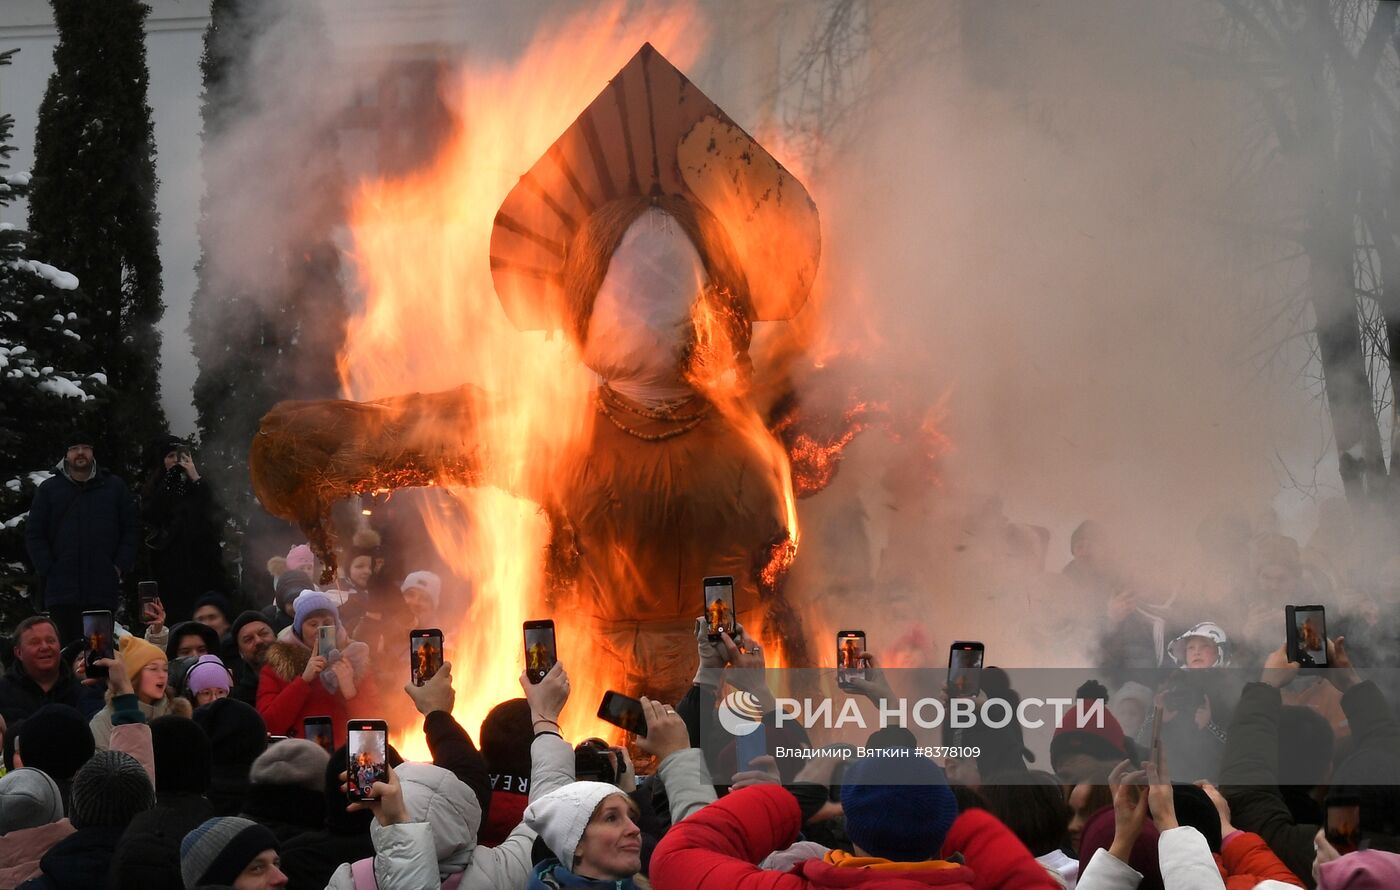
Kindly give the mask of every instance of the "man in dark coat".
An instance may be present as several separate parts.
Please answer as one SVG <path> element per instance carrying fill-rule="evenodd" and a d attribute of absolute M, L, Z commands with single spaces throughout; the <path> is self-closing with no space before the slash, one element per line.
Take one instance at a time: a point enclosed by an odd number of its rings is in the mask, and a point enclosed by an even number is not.
<path fill-rule="evenodd" d="M 26 546 L 42 587 L 43 604 L 59 629 L 61 641 L 68 642 L 82 637 L 81 615 L 84 610 L 115 610 L 118 604 L 121 578 L 135 567 L 138 533 L 135 504 L 122 480 L 97 466 L 89 437 L 77 437 L 56 469 L 56 474 L 39 486 L 26 521 Z"/>
<path fill-rule="evenodd" d="M 233 621 L 231 635 L 237 647 L 238 657 L 232 661 L 234 684 L 230 696 L 255 707 L 259 676 L 268 650 L 276 641 L 276 634 L 264 615 L 257 611 L 244 611 Z"/>
<path fill-rule="evenodd" d="M 47 704 L 55 703 L 78 707 L 80 687 L 71 667 L 62 657 L 57 627 L 48 617 L 36 616 L 21 621 L 15 632 L 15 661 L 0 680 L 0 716 L 12 727 Z"/>

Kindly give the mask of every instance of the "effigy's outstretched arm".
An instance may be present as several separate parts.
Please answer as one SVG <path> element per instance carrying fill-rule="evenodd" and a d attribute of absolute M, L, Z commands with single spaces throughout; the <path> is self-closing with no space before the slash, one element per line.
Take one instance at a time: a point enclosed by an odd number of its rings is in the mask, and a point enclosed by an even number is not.
<path fill-rule="evenodd" d="M 331 504 L 340 499 L 362 493 L 441 484 L 476 485 L 487 483 L 489 467 L 480 434 L 493 412 L 493 401 L 478 388 L 467 386 L 430 395 L 417 393 L 368 402 L 336 400 L 278 402 L 265 416 L 251 445 L 249 462 L 254 491 L 267 512 L 297 524 L 326 567 L 322 580 L 329 581 L 335 570 L 334 535 L 330 520 Z"/>
<path fill-rule="evenodd" d="M 932 474 L 934 462 L 947 449 L 947 441 L 939 427 L 943 408 L 937 400 L 931 404 L 926 394 L 911 392 L 907 385 L 870 383 L 881 379 L 857 360 L 829 361 L 823 369 L 806 372 L 801 389 L 789 385 L 769 408 L 767 426 L 784 446 L 790 460 L 795 497 L 806 498 L 826 488 L 834 479 L 848 445 L 862 432 L 873 427 L 882 429 L 894 439 L 910 445 Z"/>

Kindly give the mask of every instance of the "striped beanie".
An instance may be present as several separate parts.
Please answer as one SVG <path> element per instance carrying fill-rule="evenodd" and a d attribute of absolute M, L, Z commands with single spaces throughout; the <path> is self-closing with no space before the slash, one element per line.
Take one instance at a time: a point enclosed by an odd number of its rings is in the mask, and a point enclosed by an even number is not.
<path fill-rule="evenodd" d="M 218 817 L 207 820 L 186 834 L 180 845 L 181 875 L 186 888 L 195 888 L 205 885 L 232 885 L 252 860 L 268 849 L 279 850 L 279 842 L 269 829 L 248 819 L 237 817 Z"/>

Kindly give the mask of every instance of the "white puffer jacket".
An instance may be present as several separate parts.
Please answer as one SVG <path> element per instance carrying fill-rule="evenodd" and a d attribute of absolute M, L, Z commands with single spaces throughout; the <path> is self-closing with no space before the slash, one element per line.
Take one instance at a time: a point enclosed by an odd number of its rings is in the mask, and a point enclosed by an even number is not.
<path fill-rule="evenodd" d="M 1158 842 L 1159 866 L 1166 890 L 1225 890 L 1225 886 L 1205 838 L 1196 828 L 1183 826 L 1161 832 Z M 1144 876 L 1110 854 L 1107 849 L 1099 848 L 1080 876 L 1077 886 L 1078 890 L 1134 890 Z"/>
<path fill-rule="evenodd" d="M 411 822 L 384 827 L 375 822 L 370 829 L 376 851 L 374 870 L 378 890 L 423 890 L 440 886 L 443 879 L 462 871 L 459 890 L 494 890 L 523 887 L 532 874 L 531 851 L 537 834 L 522 822 L 497 848 L 478 847 L 476 841 L 483 815 L 474 793 L 451 772 L 432 765 L 406 763 L 396 769 Z M 574 750 L 557 735 L 543 734 L 534 739 L 531 750 L 530 802 L 574 780 Z M 351 863 L 344 863 L 334 874 L 326 890 L 375 890 L 355 885 Z"/>

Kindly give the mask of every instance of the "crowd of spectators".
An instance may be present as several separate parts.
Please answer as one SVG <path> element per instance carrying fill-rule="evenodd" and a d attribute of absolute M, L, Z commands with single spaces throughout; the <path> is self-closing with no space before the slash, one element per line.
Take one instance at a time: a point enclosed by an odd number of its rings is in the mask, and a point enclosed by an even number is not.
<path fill-rule="evenodd" d="M 90 664 L 73 616 L 106 606 L 131 562 L 123 523 L 149 514 L 151 497 L 187 498 L 200 481 L 189 453 L 173 447 L 134 508 L 80 442 L 36 499 L 33 561 L 45 578 L 44 609 L 9 633 L 14 655 L 0 683 L 0 887 L 49 888 L 556 888 L 978 888 L 1325 888 L 1400 887 L 1400 724 L 1387 668 L 1397 657 L 1387 617 L 1395 602 L 1344 553 L 1304 556 L 1292 538 L 1222 526 L 1233 541 L 1193 590 L 1162 596 L 1126 570 L 1103 526 L 1089 521 L 1076 530 L 1063 580 L 1101 608 L 1096 678 L 1072 691 L 1078 703 L 1056 723 L 1045 770 L 1037 770 L 1017 726 L 975 725 L 943 740 L 979 749 L 978 756 L 929 757 L 910 728 L 885 725 L 862 741 L 863 752 L 816 750 L 804 759 L 780 758 L 762 647 L 741 629 L 713 641 L 697 618 L 695 682 L 681 701 L 641 700 L 647 731 L 616 747 L 605 739 L 565 740 L 560 722 L 566 707 L 591 711 L 597 703 L 572 701 L 564 663 L 490 711 L 475 737 L 457 721 L 451 663 L 422 685 L 409 684 L 407 629 L 437 624 L 444 603 L 443 579 L 423 568 L 390 576 L 376 535 L 359 533 L 342 560 L 346 577 L 325 585 L 314 553 L 303 543 L 268 563 L 275 582 L 255 608 L 237 611 L 222 592 L 200 592 L 199 570 L 173 558 L 159 597 L 143 603 L 139 627 L 118 627 L 115 654 Z M 386 769 L 366 800 L 353 800 L 349 720 L 410 708 L 431 762 L 407 762 L 389 745 Z M 714 744 L 714 711 L 729 687 L 765 704 L 769 752 L 739 764 L 736 742 Z M 1325 668 L 1303 668 L 1280 639 L 1282 604 L 1330 603 Z M 96 553 L 60 542 L 71 518 L 118 524 Z M 874 652 L 848 691 L 875 704 L 895 696 Z M 982 670 L 979 696 L 1017 701 L 1015 668 Z M 310 737 L 307 718 L 329 718 L 330 738 Z"/>

